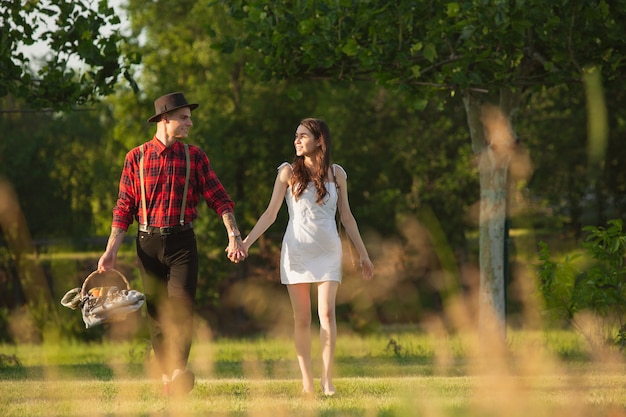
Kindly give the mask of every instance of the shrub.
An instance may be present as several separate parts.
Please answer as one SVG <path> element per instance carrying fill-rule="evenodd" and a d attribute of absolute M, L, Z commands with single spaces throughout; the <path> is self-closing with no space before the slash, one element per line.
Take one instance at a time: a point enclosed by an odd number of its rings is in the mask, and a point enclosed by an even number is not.
<path fill-rule="evenodd" d="M 541 291 L 545 305 L 545 312 L 551 319 L 563 320 L 583 334 L 590 344 L 605 343 L 618 344 L 622 350 L 626 344 L 626 294 L 624 256 L 626 249 L 626 237 L 621 219 L 609 220 L 607 227 L 588 226 L 582 229 L 587 234 L 582 244 L 582 254 L 567 255 L 562 262 L 555 261 L 546 243 L 539 242 L 540 249 L 538 270 Z M 585 318 L 590 316 L 594 319 L 591 326 Z"/>

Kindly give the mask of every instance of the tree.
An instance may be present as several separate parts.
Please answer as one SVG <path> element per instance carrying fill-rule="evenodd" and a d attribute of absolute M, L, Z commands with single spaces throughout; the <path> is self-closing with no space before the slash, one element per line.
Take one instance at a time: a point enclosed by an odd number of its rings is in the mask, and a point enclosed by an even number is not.
<path fill-rule="evenodd" d="M 600 0 L 585 2 L 564 0 L 557 4 L 540 0 L 510 2 L 498 0 L 448 1 L 403 1 L 355 0 L 277 1 L 245 0 L 221 2 L 235 18 L 243 20 L 246 30 L 234 38 L 224 40 L 224 49 L 244 48 L 263 57 L 252 70 L 268 79 L 317 79 L 368 80 L 412 94 L 414 108 L 424 108 L 429 99 L 450 100 L 461 97 L 465 105 L 472 147 L 479 160 L 481 196 L 480 243 L 481 292 L 479 328 L 484 334 L 491 329 L 504 335 L 505 319 L 503 261 L 509 165 L 516 154 L 515 116 L 523 99 L 542 88 L 564 84 L 582 84 L 587 71 L 599 70 L 606 84 L 616 83 L 623 72 L 626 42 L 623 38 L 626 3 Z"/>
<path fill-rule="evenodd" d="M 332 125 L 335 162 L 342 164 L 349 171 L 351 200 L 356 215 L 369 229 L 386 236 L 397 233 L 395 215 L 414 206 L 417 197 L 435 209 L 445 206 L 446 222 L 441 226 L 456 236 L 463 236 L 462 221 L 461 207 L 467 206 L 468 185 L 475 190 L 473 175 L 465 175 L 466 181 L 440 181 L 436 172 L 450 154 L 464 161 L 453 168 L 458 171 L 472 170 L 469 146 L 458 146 L 458 138 L 463 130 L 457 123 L 446 123 L 444 114 L 435 106 L 418 117 L 404 105 L 401 93 L 372 87 L 370 83 L 351 84 L 330 81 L 318 83 L 278 80 L 268 82 L 243 70 L 259 57 L 240 48 L 225 56 L 214 46 L 215 40 L 232 37 L 242 32 L 242 21 L 231 21 L 223 9 L 206 7 L 205 3 L 195 1 L 167 0 L 148 4 L 139 0 L 130 0 L 128 6 L 132 36 L 145 39 L 141 49 L 144 65 L 139 82 L 146 95 L 134 98 L 123 92 L 119 92 L 112 107 L 116 128 L 114 141 L 126 141 L 124 148 L 136 145 L 141 138 L 153 133 L 146 123 L 139 133 L 137 119 L 151 110 L 151 98 L 168 91 L 179 90 L 202 105 L 194 113 L 194 127 L 190 140 L 206 150 L 220 178 L 235 201 L 238 220 L 243 231 L 249 230 L 267 204 L 279 162 L 293 159 L 293 134 L 299 120 L 308 114 L 322 117 Z M 211 271 L 201 274 L 199 297 L 200 309 L 219 300 L 219 292 L 237 280 L 272 277 L 272 263 L 276 257 L 287 218 L 284 210 L 275 225 L 254 248 L 252 260 L 235 268 L 223 262 L 223 237 L 218 219 L 211 215 L 200 216 L 194 227 L 203 237 L 200 250 L 210 260 L 201 263 L 201 268 L 210 267 Z M 402 141 L 408 134 L 415 137 L 433 137 L 427 144 L 424 138 L 420 144 L 423 153 L 415 156 L 414 143 Z M 406 274 L 417 281 L 422 273 L 406 265 Z M 376 156 L 363 161 L 361 149 L 367 149 Z M 425 165 L 422 170 L 415 169 L 415 160 Z M 431 116 L 438 123 L 428 124 L 424 119 Z M 428 161 L 430 155 L 438 162 Z"/>
<path fill-rule="evenodd" d="M 92 8 L 90 2 L 67 0 L 51 0 L 47 1 L 8 1 L 0 3 L 0 18 L 3 29 L 0 34 L 0 97 L 11 95 L 28 103 L 32 109 L 68 109 L 73 106 L 93 102 L 113 92 L 117 82 L 122 74 L 135 89 L 131 66 L 140 62 L 140 56 L 130 48 L 130 40 L 120 33 L 120 20 L 115 10 L 109 6 L 107 0 L 99 0 L 96 10 Z M 24 53 L 23 47 L 37 44 L 50 49 L 40 63 L 34 62 Z"/>

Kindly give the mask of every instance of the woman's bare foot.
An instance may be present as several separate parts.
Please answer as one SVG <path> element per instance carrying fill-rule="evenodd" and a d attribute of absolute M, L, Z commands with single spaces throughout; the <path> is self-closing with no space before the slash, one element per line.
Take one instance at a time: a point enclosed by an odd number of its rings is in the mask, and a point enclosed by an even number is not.
<path fill-rule="evenodd" d="M 327 396 L 333 396 L 337 393 L 336 389 L 332 383 L 333 382 L 326 382 L 322 381 L 321 383 L 321 387 L 324 395 Z"/>
<path fill-rule="evenodd" d="M 313 395 L 315 392 L 313 381 L 303 381 L 303 385 L 302 392 L 303 395 Z"/>

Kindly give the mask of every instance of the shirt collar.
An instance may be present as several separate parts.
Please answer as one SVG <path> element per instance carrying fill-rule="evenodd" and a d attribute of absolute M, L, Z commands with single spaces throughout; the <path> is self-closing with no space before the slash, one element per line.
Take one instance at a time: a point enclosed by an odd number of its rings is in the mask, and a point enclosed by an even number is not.
<path fill-rule="evenodd" d="M 176 154 L 182 152 L 182 142 L 179 140 L 175 141 L 169 148 L 164 145 L 155 135 L 152 140 L 151 142 L 155 147 L 158 154 L 161 155 L 168 149 L 171 149 L 172 152 Z"/>

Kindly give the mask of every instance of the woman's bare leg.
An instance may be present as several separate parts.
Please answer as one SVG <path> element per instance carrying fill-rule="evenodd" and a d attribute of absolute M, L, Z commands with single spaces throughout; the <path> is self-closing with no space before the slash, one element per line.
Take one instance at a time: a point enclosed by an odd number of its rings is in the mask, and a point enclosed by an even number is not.
<path fill-rule="evenodd" d="M 336 296 L 339 284 L 337 281 L 327 281 L 318 285 L 318 312 L 320 323 L 320 343 L 322 350 L 322 355 L 323 367 L 321 381 L 322 389 L 325 395 L 334 395 L 336 390 L 332 382 L 332 376 L 337 332 L 335 306 L 336 302 Z"/>
<path fill-rule="evenodd" d="M 303 284 L 293 284 L 287 285 L 294 316 L 294 327 L 295 345 L 299 364 L 302 376 L 303 393 L 314 393 L 314 387 L 311 369 L 311 313 L 310 284 L 305 283 Z"/>

